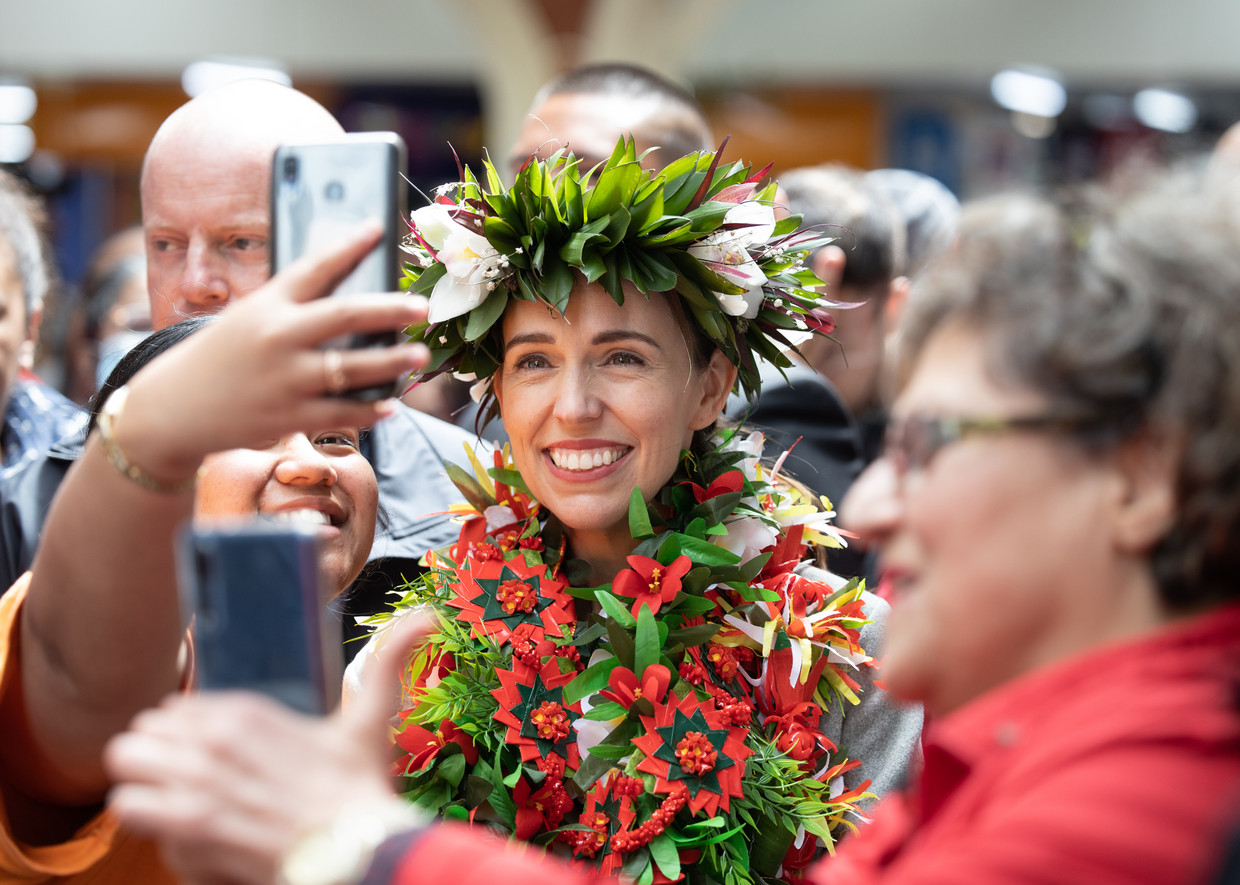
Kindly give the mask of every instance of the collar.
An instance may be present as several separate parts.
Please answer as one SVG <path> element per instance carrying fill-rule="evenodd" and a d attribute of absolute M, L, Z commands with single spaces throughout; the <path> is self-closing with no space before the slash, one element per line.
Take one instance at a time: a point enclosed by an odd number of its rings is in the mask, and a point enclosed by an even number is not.
<path fill-rule="evenodd" d="M 974 769 L 984 761 L 1007 753 L 1042 734 L 1052 716 L 1067 706 L 1116 690 L 1117 686 L 1140 684 L 1151 685 L 1200 677 L 1214 683 L 1231 678 L 1240 682 L 1240 602 L 1233 602 L 1139 637 L 1091 649 L 1025 674 L 986 693 L 928 725 L 923 738 L 924 769 L 916 799 L 920 820 L 932 818 Z M 1127 720 L 1149 716 L 1138 708 L 1107 717 L 1104 728 L 1122 731 Z"/>

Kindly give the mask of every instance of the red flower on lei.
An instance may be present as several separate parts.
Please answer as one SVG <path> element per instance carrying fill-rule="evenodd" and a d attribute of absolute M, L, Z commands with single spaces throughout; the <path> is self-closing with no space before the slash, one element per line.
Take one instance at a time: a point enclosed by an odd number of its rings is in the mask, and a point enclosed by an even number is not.
<path fill-rule="evenodd" d="M 714 700 L 699 701 L 693 693 L 665 704 L 654 704 L 654 716 L 640 716 L 645 733 L 632 741 L 647 757 L 637 764 L 638 769 L 656 776 L 654 792 L 666 794 L 686 789 L 690 809 L 695 814 L 704 810 L 708 817 L 729 809 L 729 798 L 743 796 L 744 760 L 754 752 L 744 744 L 748 728 L 733 725 L 724 714 L 716 709 Z"/>
<path fill-rule="evenodd" d="M 722 474 L 713 480 L 705 490 L 700 484 L 692 482 L 685 482 L 681 484 L 687 486 L 692 490 L 696 501 L 700 503 L 723 494 L 741 492 L 744 486 L 744 474 L 738 469 L 733 469 Z"/>
<path fill-rule="evenodd" d="M 448 584 L 454 595 L 447 604 L 462 611 L 460 619 L 472 623 L 474 637 L 488 636 L 499 644 L 527 639 L 537 642 L 545 638 L 559 639 L 562 635 L 561 626 L 571 629 L 575 622 L 572 598 L 565 593 L 566 582 L 548 576 L 544 565 L 528 566 L 520 553 L 510 559 L 492 558 L 484 545 L 475 545 L 475 551 L 481 548 L 482 556 L 472 552 L 460 567 L 447 569 L 456 580 Z"/>
<path fill-rule="evenodd" d="M 579 752 L 572 723 L 582 716 L 580 701 L 567 706 L 562 699 L 562 688 L 576 677 L 578 671 L 561 672 L 558 657 L 552 656 L 537 669 L 514 661 L 514 670 L 496 670 L 501 686 L 491 692 L 500 705 L 494 719 L 507 726 L 506 743 L 518 747 L 523 761 L 536 761 L 555 756 L 575 770 L 579 763 Z"/>
<path fill-rule="evenodd" d="M 631 555 L 626 558 L 631 567 L 618 573 L 613 582 L 612 589 L 615 594 L 634 600 L 632 614 L 637 617 L 642 607 L 647 605 L 656 614 L 663 604 L 671 604 L 681 588 L 682 579 L 694 565 L 688 556 L 681 555 L 667 567 L 655 559 L 639 555 Z"/>
<path fill-rule="evenodd" d="M 473 766 L 478 760 L 478 752 L 471 738 L 449 719 L 442 721 L 435 732 L 409 721 L 407 717 L 395 735 L 395 744 L 406 753 L 393 763 L 393 774 L 398 776 L 425 769 L 447 746 L 458 745 L 468 764 Z"/>

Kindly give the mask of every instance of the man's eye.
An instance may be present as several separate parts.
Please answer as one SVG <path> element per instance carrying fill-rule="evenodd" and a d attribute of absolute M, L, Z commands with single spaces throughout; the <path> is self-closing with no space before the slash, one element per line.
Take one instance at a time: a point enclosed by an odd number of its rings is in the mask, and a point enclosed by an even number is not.
<path fill-rule="evenodd" d="M 259 238 L 243 237 L 234 239 L 233 244 L 235 248 L 241 251 L 255 251 L 264 249 L 266 245 L 265 241 Z"/>

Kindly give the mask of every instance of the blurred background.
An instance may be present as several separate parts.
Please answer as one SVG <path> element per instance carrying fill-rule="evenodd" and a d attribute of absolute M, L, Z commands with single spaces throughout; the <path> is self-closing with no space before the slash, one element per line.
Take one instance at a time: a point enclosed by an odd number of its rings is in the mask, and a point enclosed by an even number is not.
<path fill-rule="evenodd" d="M 1013 185 L 1040 186 L 1098 176 L 1134 159 L 1171 159 L 1208 148 L 1240 114 L 1240 3 L 1235 0 L 945 0 L 306 0 L 213 0 L 203 3 L 138 0 L 0 0 L 0 164 L 26 177 L 51 200 L 60 270 L 68 285 L 79 283 L 89 256 L 105 237 L 139 220 L 137 183 L 144 149 L 161 120 L 196 90 L 239 65 L 267 69 L 325 103 L 350 130 L 395 129 L 408 142 L 410 177 L 424 188 L 456 177 L 456 160 L 475 161 L 487 145 L 502 159 L 538 86 L 567 67 L 600 60 L 645 64 L 691 88 L 707 108 L 718 136 L 731 135 L 728 155 L 786 168 L 833 160 L 867 168 L 897 166 L 932 174 L 963 199 Z"/>

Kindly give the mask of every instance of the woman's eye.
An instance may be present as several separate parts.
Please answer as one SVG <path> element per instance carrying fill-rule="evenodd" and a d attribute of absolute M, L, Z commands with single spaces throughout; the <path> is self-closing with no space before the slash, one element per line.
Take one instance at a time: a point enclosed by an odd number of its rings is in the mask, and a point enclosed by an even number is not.
<path fill-rule="evenodd" d="M 514 369 L 518 370 L 527 369 L 543 369 L 549 367 L 549 362 L 543 355 L 533 354 L 518 359 L 514 365 Z"/>
<path fill-rule="evenodd" d="M 352 449 L 357 449 L 360 444 L 359 436 L 342 432 L 332 432 L 320 435 L 316 440 L 316 443 L 321 446 L 346 446 Z"/>
<path fill-rule="evenodd" d="M 613 354 L 608 358 L 608 362 L 614 365 L 620 365 L 624 366 L 635 365 L 642 365 L 646 362 L 638 355 L 630 352 L 618 352 Z"/>

